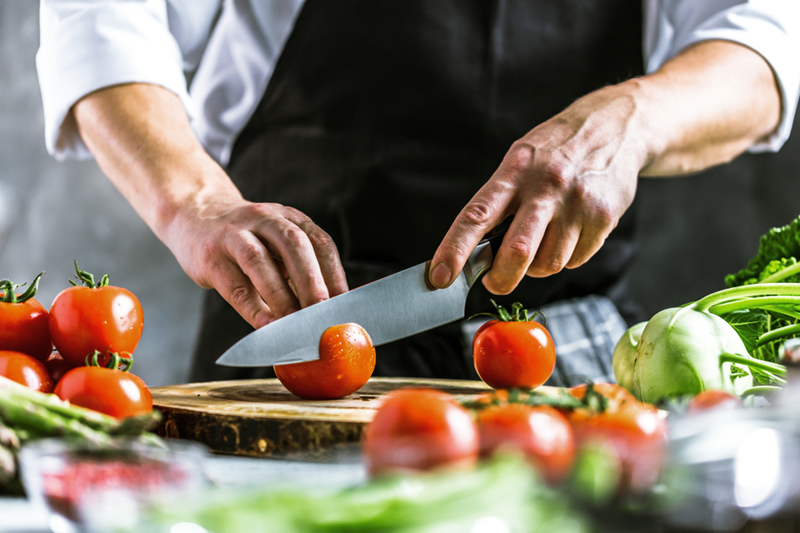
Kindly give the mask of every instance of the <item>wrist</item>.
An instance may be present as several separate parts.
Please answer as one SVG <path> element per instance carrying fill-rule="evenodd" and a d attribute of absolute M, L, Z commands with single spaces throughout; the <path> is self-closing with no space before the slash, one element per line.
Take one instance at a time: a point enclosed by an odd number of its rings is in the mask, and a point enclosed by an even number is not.
<path fill-rule="evenodd" d="M 629 103 L 630 108 L 629 125 L 629 133 L 638 166 L 640 172 L 647 168 L 665 151 L 667 144 L 667 139 L 664 133 L 665 128 L 657 112 L 657 99 L 653 93 L 653 89 L 646 78 L 634 78 L 608 88 L 618 93 Z"/>
<path fill-rule="evenodd" d="M 160 191 L 153 195 L 154 200 L 151 226 L 155 234 L 164 242 L 180 239 L 184 231 L 185 222 L 215 216 L 211 211 L 225 205 L 240 202 L 244 199 L 239 191 L 222 168 L 201 149 L 199 154 L 191 155 L 181 161 L 175 161 L 171 169 L 158 169 L 160 176 L 154 181 L 159 184 Z"/>

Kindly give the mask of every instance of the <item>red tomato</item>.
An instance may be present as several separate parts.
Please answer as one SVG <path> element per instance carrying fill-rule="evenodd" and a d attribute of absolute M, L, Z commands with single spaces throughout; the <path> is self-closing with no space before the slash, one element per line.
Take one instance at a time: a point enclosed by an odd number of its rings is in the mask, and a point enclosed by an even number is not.
<path fill-rule="evenodd" d="M 128 372 L 101 367 L 89 366 L 70 369 L 59 381 L 55 388 L 55 394 L 60 398 L 73 404 L 107 414 L 118 418 L 122 418 L 149 413 L 153 410 L 152 394 L 142 379 Z"/>
<path fill-rule="evenodd" d="M 630 403 L 636 405 L 640 404 L 634 395 L 624 388 L 616 384 L 602 382 L 593 384 L 593 390 L 608 400 L 608 410 L 615 411 L 619 409 L 624 405 Z M 588 388 L 588 384 L 582 384 L 569 388 L 568 392 L 576 398 L 583 399 Z M 582 413 L 577 413 L 578 416 Z"/>
<path fill-rule="evenodd" d="M 44 306 L 33 297 L 38 289 L 38 283 L 42 274 L 39 274 L 26 292 L 21 295 L 15 294 L 15 288 L 20 286 L 7 281 L 1 284 L 2 298 L 0 302 L 0 350 L 18 351 L 32 356 L 42 362 L 46 361 L 53 348 L 48 326 L 48 313 Z"/>
<path fill-rule="evenodd" d="M 739 397 L 726 391 L 720 390 L 705 390 L 694 397 L 690 402 L 686 413 L 696 413 L 710 410 L 725 409 L 734 409 L 743 407 L 743 402 Z"/>
<path fill-rule="evenodd" d="M 44 364 L 54 384 L 57 383 L 61 378 L 70 368 L 61 356 L 59 352 L 54 351 Z"/>
<path fill-rule="evenodd" d="M 45 393 L 49 393 L 53 392 L 53 382 L 48 373 L 44 364 L 37 359 L 27 354 L 15 351 L 5 351 L 0 351 L 0 375 L 34 390 Z"/>
<path fill-rule="evenodd" d="M 567 419 L 559 411 L 547 406 L 534 407 L 514 403 L 494 406 L 481 410 L 478 417 L 481 451 L 483 455 L 489 455 L 506 448 L 521 450 L 537 466 L 549 482 L 554 483 L 562 481 L 570 471 L 575 452 L 575 443 L 572 429 Z"/>
<path fill-rule="evenodd" d="M 514 321 L 490 320 L 477 331 L 473 340 L 473 354 L 476 371 L 482 380 L 495 389 L 533 389 L 543 385 L 553 372 L 556 358 L 555 346 L 549 333 L 544 326 L 534 321 Z"/>
<path fill-rule="evenodd" d="M 441 391 L 422 388 L 403 388 L 389 393 L 366 429 L 363 445 L 363 449 L 367 470 L 372 475 L 405 470 L 426 470 L 445 465 L 461 466 L 473 464 L 477 459 L 479 451 L 479 436 L 476 424 L 469 412 L 458 404 L 453 397 Z"/>
<path fill-rule="evenodd" d="M 358 324 L 348 323 L 330 327 L 321 335 L 319 348 L 320 360 L 275 366 L 274 370 L 278 379 L 290 392 L 305 399 L 320 400 L 342 398 L 362 388 L 373 374 L 376 360 L 376 352 L 371 340 L 365 329 Z"/>
<path fill-rule="evenodd" d="M 624 489 L 641 490 L 649 489 L 655 482 L 658 476 L 663 458 L 665 440 L 667 435 L 667 426 L 666 421 L 654 406 L 637 402 L 625 401 L 616 408 L 612 407 L 601 413 L 588 415 L 580 410 L 574 411 L 569 417 L 574 429 L 579 447 L 592 443 L 608 444 L 616 452 L 623 466 Z"/>
<path fill-rule="evenodd" d="M 68 366 L 77 367 L 85 364 L 85 358 L 96 350 L 104 354 L 114 353 L 133 353 L 141 337 L 143 329 L 143 314 L 141 304 L 134 294 L 123 288 L 107 285 L 107 276 L 99 283 L 95 285 L 92 276 L 82 271 L 78 271 L 78 277 L 88 286 L 75 286 L 67 288 L 57 295 L 50 308 L 49 329 L 53 342 Z"/>

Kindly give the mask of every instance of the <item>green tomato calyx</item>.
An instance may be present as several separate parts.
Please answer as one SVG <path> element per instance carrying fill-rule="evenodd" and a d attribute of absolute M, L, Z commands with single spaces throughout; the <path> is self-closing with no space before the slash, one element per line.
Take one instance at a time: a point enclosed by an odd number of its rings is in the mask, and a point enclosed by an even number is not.
<path fill-rule="evenodd" d="M 534 321 L 537 316 L 541 315 L 543 319 L 543 322 L 546 326 L 546 317 L 541 311 L 537 311 L 531 316 L 529 316 L 528 311 L 519 301 L 512 304 L 512 310 L 510 314 L 503 306 L 498 304 L 492 299 L 489 300 L 496 309 L 496 313 L 485 312 L 476 314 L 470 317 L 471 318 L 479 316 L 488 316 L 502 322 L 527 322 Z"/>
<path fill-rule="evenodd" d="M 36 277 L 26 291 L 20 295 L 16 295 L 16 288 L 24 286 L 26 284 L 16 284 L 9 280 L 0 280 L 0 292 L 2 292 L 2 302 L 7 303 L 23 303 L 35 296 L 38 290 L 39 281 L 45 272 L 41 272 Z"/>
<path fill-rule="evenodd" d="M 109 282 L 109 278 L 107 274 L 102 276 L 101 280 L 99 282 L 95 282 L 94 276 L 90 273 L 79 269 L 77 260 L 75 260 L 76 279 L 81 283 L 79 284 L 72 280 L 67 280 L 74 286 L 82 286 L 90 288 L 99 288 L 108 286 Z"/>

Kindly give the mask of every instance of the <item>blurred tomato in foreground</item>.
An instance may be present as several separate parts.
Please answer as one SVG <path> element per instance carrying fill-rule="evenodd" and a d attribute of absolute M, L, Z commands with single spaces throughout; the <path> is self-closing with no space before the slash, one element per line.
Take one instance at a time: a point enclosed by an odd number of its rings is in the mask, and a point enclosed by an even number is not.
<path fill-rule="evenodd" d="M 532 407 L 527 405 L 510 403 L 488 407 L 480 411 L 478 415 L 479 430 L 482 455 L 490 456 L 499 451 L 506 450 L 517 450 L 523 452 L 536 466 L 548 482 L 557 483 L 563 480 L 570 471 L 575 453 L 575 443 L 572 429 L 566 417 L 554 408 L 546 406 Z"/>
<path fill-rule="evenodd" d="M 687 413 L 697 413 L 711 410 L 726 409 L 736 409 L 744 406 L 742 400 L 737 396 L 726 391 L 720 390 L 705 390 L 694 397 L 690 401 L 687 409 Z"/>
<path fill-rule="evenodd" d="M 372 475 L 405 470 L 426 470 L 445 465 L 459 466 L 472 464 L 477 460 L 479 452 L 479 436 L 476 424 L 469 412 L 457 403 L 453 397 L 441 391 L 423 388 L 403 388 L 389 393 L 366 429 L 363 449 L 367 470 Z"/>
<path fill-rule="evenodd" d="M 619 406 L 587 417 L 577 409 L 569 417 L 574 429 L 579 447 L 602 445 L 614 451 L 618 456 L 623 468 L 623 490 L 638 491 L 646 490 L 653 486 L 659 475 L 664 458 L 664 450 L 667 433 L 667 423 L 659 410 L 652 405 L 626 401 Z"/>

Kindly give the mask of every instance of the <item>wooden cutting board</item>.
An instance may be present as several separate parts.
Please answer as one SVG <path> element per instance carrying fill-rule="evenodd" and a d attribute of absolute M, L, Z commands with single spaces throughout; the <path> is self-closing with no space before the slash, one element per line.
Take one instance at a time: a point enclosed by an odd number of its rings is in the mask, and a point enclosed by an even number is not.
<path fill-rule="evenodd" d="M 165 437 L 186 439 L 204 443 L 213 452 L 261 457 L 294 452 L 319 451 L 336 445 L 359 442 L 365 426 L 373 417 L 385 394 L 397 388 L 411 386 L 436 388 L 452 394 L 458 401 L 474 400 L 480 394 L 491 390 L 482 381 L 447 380 L 404 378 L 372 378 L 360 391 L 342 399 L 323 401 L 304 400 L 290 393 L 275 379 L 225 381 L 158 387 L 152 389 L 154 405 L 164 416 L 157 433 Z"/>

